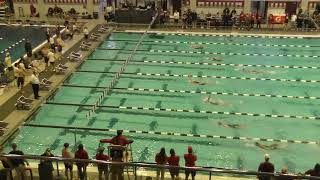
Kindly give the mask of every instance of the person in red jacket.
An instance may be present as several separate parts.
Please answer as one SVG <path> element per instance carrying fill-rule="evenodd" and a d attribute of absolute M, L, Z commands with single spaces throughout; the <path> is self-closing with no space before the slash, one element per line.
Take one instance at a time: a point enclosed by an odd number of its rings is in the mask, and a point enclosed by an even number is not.
<path fill-rule="evenodd" d="M 99 179 L 103 179 L 102 177 L 102 173 L 103 175 L 104 173 L 105 179 L 108 179 L 108 165 L 106 164 L 98 164 Z M 107 161 L 109 160 L 109 156 L 105 154 L 104 153 L 105 148 L 102 146 L 101 145 L 98 149 L 98 153 L 96 155 L 96 160 Z"/>
<path fill-rule="evenodd" d="M 188 153 L 186 154 L 184 154 L 185 164 L 186 167 L 195 167 L 195 162 L 197 161 L 197 157 L 193 152 L 193 150 L 191 146 L 189 146 L 188 149 Z M 194 180 L 196 175 L 196 171 L 191 169 L 187 169 L 185 170 L 185 174 L 186 178 L 184 179 L 188 180 L 189 175 L 191 174 L 192 178 L 192 180 Z"/>
<path fill-rule="evenodd" d="M 175 153 L 174 149 L 170 149 L 170 157 L 167 158 L 168 164 L 171 166 L 179 166 L 180 157 L 175 155 Z M 179 169 L 177 168 L 170 168 L 169 170 L 172 180 L 174 180 L 174 179 L 179 177 Z"/>
<path fill-rule="evenodd" d="M 167 156 L 165 150 L 165 148 L 161 148 L 159 153 L 157 153 L 155 157 L 155 161 L 157 165 L 165 165 L 167 162 Z M 161 173 L 161 180 L 165 179 L 164 178 L 165 169 L 163 168 L 157 168 L 157 178 L 158 180 Z"/>
<path fill-rule="evenodd" d="M 78 170 L 78 176 L 80 179 L 81 180 L 85 180 L 86 178 L 86 169 L 88 165 L 88 163 L 78 162 L 76 163 Z M 79 144 L 78 146 L 78 150 L 75 153 L 75 159 L 89 159 L 87 151 L 84 150 L 83 144 Z"/>

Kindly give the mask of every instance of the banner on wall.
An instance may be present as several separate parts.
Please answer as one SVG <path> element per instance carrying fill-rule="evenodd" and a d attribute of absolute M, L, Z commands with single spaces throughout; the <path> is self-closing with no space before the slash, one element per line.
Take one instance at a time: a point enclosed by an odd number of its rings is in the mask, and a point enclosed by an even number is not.
<path fill-rule="evenodd" d="M 286 16 L 273 16 L 273 19 L 272 17 L 274 24 L 284 24 L 285 22 Z"/>

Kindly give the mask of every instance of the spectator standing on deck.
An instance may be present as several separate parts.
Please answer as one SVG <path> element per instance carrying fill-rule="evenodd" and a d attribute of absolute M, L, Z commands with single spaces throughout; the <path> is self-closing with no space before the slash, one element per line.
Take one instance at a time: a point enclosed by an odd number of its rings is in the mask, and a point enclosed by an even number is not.
<path fill-rule="evenodd" d="M 275 169 L 273 164 L 269 162 L 270 157 L 269 154 L 265 154 L 264 158 L 265 160 L 264 162 L 260 163 L 258 170 L 258 172 L 261 172 L 274 173 Z M 265 176 L 261 175 L 257 177 L 260 179 L 258 180 L 269 180 L 272 178 L 269 176 Z"/>
<path fill-rule="evenodd" d="M 11 57 L 9 52 L 7 52 L 6 55 L 4 62 L 5 64 L 5 68 L 7 68 L 7 70 L 12 71 L 13 70 Z"/>
<path fill-rule="evenodd" d="M 50 42 L 51 32 L 50 34 L 50 29 L 48 27 L 46 30 L 46 37 L 48 44 Z"/>
<path fill-rule="evenodd" d="M 36 71 L 33 71 L 33 72 L 31 76 L 30 83 L 31 83 L 34 95 L 34 98 L 37 99 L 40 97 L 39 95 L 40 81 L 38 75 Z"/>
<path fill-rule="evenodd" d="M 167 158 L 168 164 L 171 166 L 179 166 L 180 157 L 178 156 L 176 156 L 174 149 L 170 149 L 170 157 Z M 177 168 L 170 168 L 169 170 L 171 177 L 172 180 L 174 180 L 174 179 L 179 177 L 179 169 Z"/>
<path fill-rule="evenodd" d="M 50 37 L 49 40 L 50 47 L 53 51 L 55 49 L 55 45 L 54 38 L 52 37 Z"/>
<path fill-rule="evenodd" d="M 87 26 L 86 28 L 85 26 L 83 31 L 85 39 L 88 39 L 89 37 L 89 32 Z"/>
<path fill-rule="evenodd" d="M 175 11 L 173 15 L 175 24 L 176 23 L 178 23 L 180 16 L 180 15 L 179 11 L 175 10 Z"/>
<path fill-rule="evenodd" d="M 314 168 L 307 171 L 304 173 L 307 175 L 313 176 L 320 177 L 320 165 L 318 162 L 314 167 Z"/>
<path fill-rule="evenodd" d="M 98 164 L 99 180 L 100 180 L 104 179 L 102 178 L 102 174 L 104 174 L 105 179 L 108 179 L 108 165 L 106 164 Z M 109 156 L 105 154 L 104 153 L 105 148 L 102 146 L 101 145 L 98 149 L 98 153 L 96 155 L 96 160 L 107 161 L 109 160 Z"/>
<path fill-rule="evenodd" d="M 165 165 L 167 162 L 167 156 L 165 150 L 165 148 L 161 148 L 159 153 L 157 153 L 155 157 L 155 161 L 157 165 Z M 157 168 L 157 178 L 158 180 L 160 175 L 161 180 L 164 180 L 164 176 L 165 170 L 164 168 Z"/>
<path fill-rule="evenodd" d="M 262 15 L 261 14 L 257 14 L 257 29 L 261 29 L 262 17 Z"/>
<path fill-rule="evenodd" d="M 69 178 L 68 174 L 70 173 L 70 179 L 72 180 L 73 178 L 73 163 L 71 162 L 64 162 L 65 168 L 65 175 L 68 180 Z M 72 158 L 74 157 L 72 153 L 69 150 L 69 143 L 64 143 L 64 148 L 62 150 L 62 157 L 65 158 Z"/>
<path fill-rule="evenodd" d="M 31 43 L 29 39 L 27 39 L 25 43 L 25 52 L 27 53 L 27 57 L 30 58 L 32 57 L 32 47 Z"/>
<path fill-rule="evenodd" d="M 17 73 L 16 71 L 17 75 L 17 84 L 18 88 L 24 89 L 23 88 L 25 80 L 26 72 L 24 68 L 22 63 L 21 62 L 18 66 Z"/>
<path fill-rule="evenodd" d="M 193 150 L 191 146 L 189 146 L 188 149 L 188 153 L 186 154 L 184 154 L 185 164 L 186 167 L 191 167 L 189 168 L 195 167 L 195 162 L 197 161 L 197 157 L 193 152 Z M 186 169 L 185 172 L 185 177 L 186 175 L 185 179 L 188 180 L 190 173 L 192 177 L 192 180 L 195 180 L 196 172 L 195 170 L 190 169 Z"/>
<path fill-rule="evenodd" d="M 78 176 L 80 179 L 81 180 L 85 180 L 87 175 L 86 168 L 87 170 L 88 163 L 81 162 L 77 162 L 76 164 L 78 169 Z M 87 151 L 84 150 L 83 144 L 79 144 L 78 146 L 78 150 L 75 153 L 75 159 L 89 159 L 89 157 Z"/>
<path fill-rule="evenodd" d="M 26 160 L 20 159 L 11 159 L 11 163 L 13 166 L 13 167 L 16 171 L 18 179 L 23 179 L 25 176 L 24 172 L 25 168 L 25 162 L 28 166 L 29 164 Z M 17 150 L 17 146 L 14 142 L 11 146 L 12 147 L 12 151 L 9 152 L 9 154 L 20 155 L 24 155 L 24 154 L 21 150 Z"/>

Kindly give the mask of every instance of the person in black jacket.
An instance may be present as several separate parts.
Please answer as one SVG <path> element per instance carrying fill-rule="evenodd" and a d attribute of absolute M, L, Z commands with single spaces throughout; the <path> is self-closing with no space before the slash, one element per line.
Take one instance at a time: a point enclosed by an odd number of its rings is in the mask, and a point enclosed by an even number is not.
<path fill-rule="evenodd" d="M 27 53 L 27 57 L 29 58 L 32 57 L 32 47 L 31 43 L 29 39 L 27 39 L 25 43 L 25 52 Z"/>

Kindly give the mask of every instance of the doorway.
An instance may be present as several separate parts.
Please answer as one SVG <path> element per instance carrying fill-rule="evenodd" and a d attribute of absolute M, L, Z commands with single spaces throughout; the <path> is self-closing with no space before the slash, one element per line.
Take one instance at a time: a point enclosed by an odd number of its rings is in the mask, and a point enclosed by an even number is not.
<path fill-rule="evenodd" d="M 181 10 L 182 4 L 181 0 L 172 0 L 172 4 L 173 12 L 178 11 L 181 15 Z"/>
<path fill-rule="evenodd" d="M 268 17 L 267 16 L 268 8 L 268 2 L 266 1 L 253 1 L 251 7 L 251 13 L 253 13 L 257 15 L 260 15 L 264 18 Z"/>
<path fill-rule="evenodd" d="M 285 12 L 287 15 L 288 13 L 290 18 L 292 16 L 290 15 L 296 14 L 296 13 L 298 6 L 298 2 L 286 2 L 286 5 Z"/>

